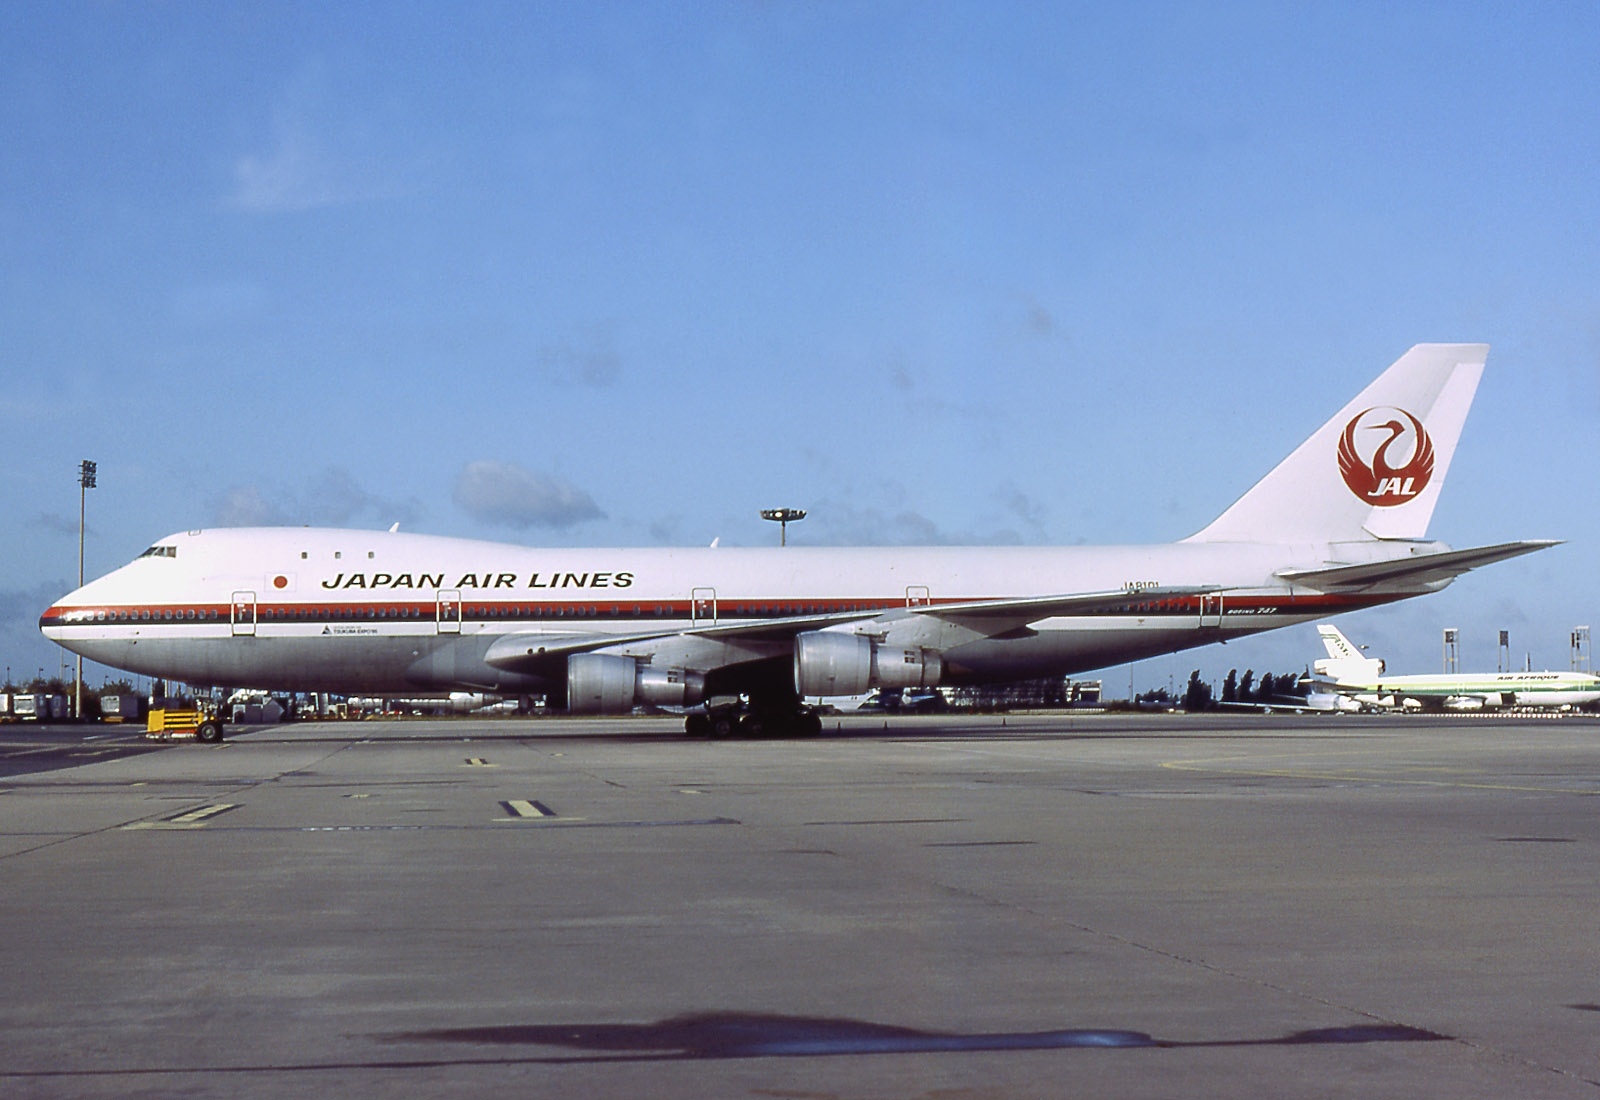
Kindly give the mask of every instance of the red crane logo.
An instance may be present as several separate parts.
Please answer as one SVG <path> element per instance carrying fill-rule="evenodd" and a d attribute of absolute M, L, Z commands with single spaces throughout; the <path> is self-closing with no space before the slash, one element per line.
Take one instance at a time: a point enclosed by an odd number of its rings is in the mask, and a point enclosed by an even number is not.
<path fill-rule="evenodd" d="M 1339 468 L 1346 485 L 1361 499 L 1374 506 L 1391 507 L 1410 502 L 1425 489 L 1431 479 L 1435 462 L 1433 443 L 1418 418 L 1407 411 L 1391 407 L 1375 407 L 1362 412 L 1348 422 L 1342 434 L 1338 449 Z"/>

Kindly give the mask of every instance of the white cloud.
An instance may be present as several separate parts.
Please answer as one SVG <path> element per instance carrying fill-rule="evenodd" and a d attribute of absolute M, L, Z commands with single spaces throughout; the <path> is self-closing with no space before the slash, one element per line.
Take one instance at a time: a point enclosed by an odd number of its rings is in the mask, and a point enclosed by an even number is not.
<path fill-rule="evenodd" d="M 622 359 L 615 349 L 609 326 L 599 324 L 577 341 L 564 341 L 542 347 L 537 354 L 538 365 L 546 377 L 554 382 L 591 388 L 604 388 L 614 383 L 621 374 Z"/>
<path fill-rule="evenodd" d="M 54 601 L 67 593 L 74 586 L 65 581 L 40 584 L 32 588 L 19 588 L 0 590 L 0 650 L 14 682 L 21 683 L 32 679 L 42 668 L 44 677 L 55 677 L 59 672 L 64 651 L 44 637 L 39 629 L 39 617 Z M 68 655 L 69 669 L 76 658 Z"/>
<path fill-rule="evenodd" d="M 218 526 L 230 527 L 239 526 L 268 526 L 285 525 L 291 521 L 288 512 L 268 499 L 259 486 L 233 486 L 224 491 L 221 497 L 214 501 L 212 510 L 215 522 Z"/>
<path fill-rule="evenodd" d="M 47 512 L 41 514 L 36 522 L 36 526 L 42 529 L 55 534 L 76 536 L 79 532 L 79 520 L 75 517 L 68 518 L 57 513 Z"/>
<path fill-rule="evenodd" d="M 273 526 L 299 524 L 342 526 L 363 519 L 386 526 L 395 522 L 410 526 L 421 512 L 421 505 L 415 500 L 398 501 L 379 496 L 363 488 L 346 469 L 330 467 L 307 482 L 303 491 L 269 489 L 256 485 L 236 485 L 225 490 L 212 504 L 213 521 L 220 526 Z"/>
<path fill-rule="evenodd" d="M 1017 531 L 1004 527 L 981 531 L 949 531 L 927 516 L 910 509 L 859 507 L 837 499 L 824 499 L 813 509 L 801 529 L 791 528 L 789 540 L 817 545 L 870 546 L 1005 545 L 1020 545 L 1024 540 Z"/>
<path fill-rule="evenodd" d="M 325 74 L 314 68 L 291 81 L 281 94 L 272 112 L 270 130 L 259 148 L 236 157 L 233 166 L 233 189 L 227 200 L 228 205 L 254 213 L 294 212 L 391 196 L 398 191 L 394 173 L 383 166 L 388 157 L 379 152 L 372 125 L 341 114 L 341 103 Z"/>
<path fill-rule="evenodd" d="M 527 470 L 512 463 L 483 460 L 470 463 L 458 475 L 453 498 L 463 510 L 480 521 L 522 529 L 532 527 L 567 528 L 588 520 L 605 518 L 605 514 L 587 492 L 556 477 Z"/>
<path fill-rule="evenodd" d="M 261 213 L 302 211 L 346 201 L 347 189 L 339 184 L 340 168 L 309 134 L 281 120 L 266 151 L 241 156 L 234 165 L 234 188 L 229 204 L 251 212 Z"/>

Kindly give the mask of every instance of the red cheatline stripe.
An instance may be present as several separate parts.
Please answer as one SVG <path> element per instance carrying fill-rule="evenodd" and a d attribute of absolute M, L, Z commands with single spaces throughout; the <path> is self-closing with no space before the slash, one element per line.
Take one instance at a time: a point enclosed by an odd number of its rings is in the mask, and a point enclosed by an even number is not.
<path fill-rule="evenodd" d="M 447 621 L 533 621 L 601 619 L 688 619 L 696 617 L 693 601 L 628 600 L 545 603 L 522 601 L 461 601 Z M 43 626 L 168 625 L 253 621 L 248 611 L 235 616 L 233 603 L 80 606 L 76 608 L 53 606 L 40 618 Z M 437 602 L 381 603 L 255 603 L 253 622 L 278 624 L 363 622 L 430 623 L 442 618 Z M 776 618 L 837 613 L 904 610 L 904 598 L 886 600 L 842 599 L 720 599 L 717 607 L 720 620 Z M 1398 597 L 1318 594 L 1293 597 L 1264 595 L 1224 598 L 1223 612 L 1231 616 L 1249 613 L 1305 614 L 1343 611 L 1388 602 Z M 1084 617 L 1197 617 L 1200 613 L 1199 600 L 1192 598 L 1159 600 L 1137 600 Z M 970 598 L 931 601 L 934 609 L 943 603 L 968 603 Z"/>

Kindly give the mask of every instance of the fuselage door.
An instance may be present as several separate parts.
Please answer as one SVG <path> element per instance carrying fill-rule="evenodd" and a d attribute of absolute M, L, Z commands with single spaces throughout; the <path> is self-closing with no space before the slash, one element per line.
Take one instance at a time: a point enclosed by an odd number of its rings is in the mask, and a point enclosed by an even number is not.
<path fill-rule="evenodd" d="M 716 592 L 714 588 L 693 588 L 691 605 L 692 621 L 694 625 L 705 625 L 714 624 L 717 620 L 717 605 Z"/>
<path fill-rule="evenodd" d="M 928 586 L 918 585 L 909 585 L 905 591 L 907 608 L 927 607 L 931 605 L 931 594 Z"/>
<path fill-rule="evenodd" d="M 254 636 L 256 632 L 257 610 L 257 600 L 256 593 L 252 591 L 233 591 L 230 615 L 232 636 Z"/>
<path fill-rule="evenodd" d="M 1200 598 L 1200 612 L 1199 627 L 1204 628 L 1220 628 L 1223 611 L 1223 594 L 1219 592 L 1203 594 Z"/>
<path fill-rule="evenodd" d="M 462 620 L 461 593 L 459 589 L 437 591 L 437 633 L 442 634 L 460 634 Z"/>

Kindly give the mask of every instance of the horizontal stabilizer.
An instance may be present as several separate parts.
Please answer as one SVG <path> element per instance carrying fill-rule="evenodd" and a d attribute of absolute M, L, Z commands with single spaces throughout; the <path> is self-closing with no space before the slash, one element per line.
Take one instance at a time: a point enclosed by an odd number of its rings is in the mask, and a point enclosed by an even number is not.
<path fill-rule="evenodd" d="M 1424 554 L 1384 561 L 1304 570 L 1285 570 L 1277 574 L 1281 579 L 1324 592 L 1349 591 L 1403 582 L 1409 585 L 1448 581 L 1475 568 L 1558 545 L 1563 540 L 1525 540 L 1481 547 Z"/>

